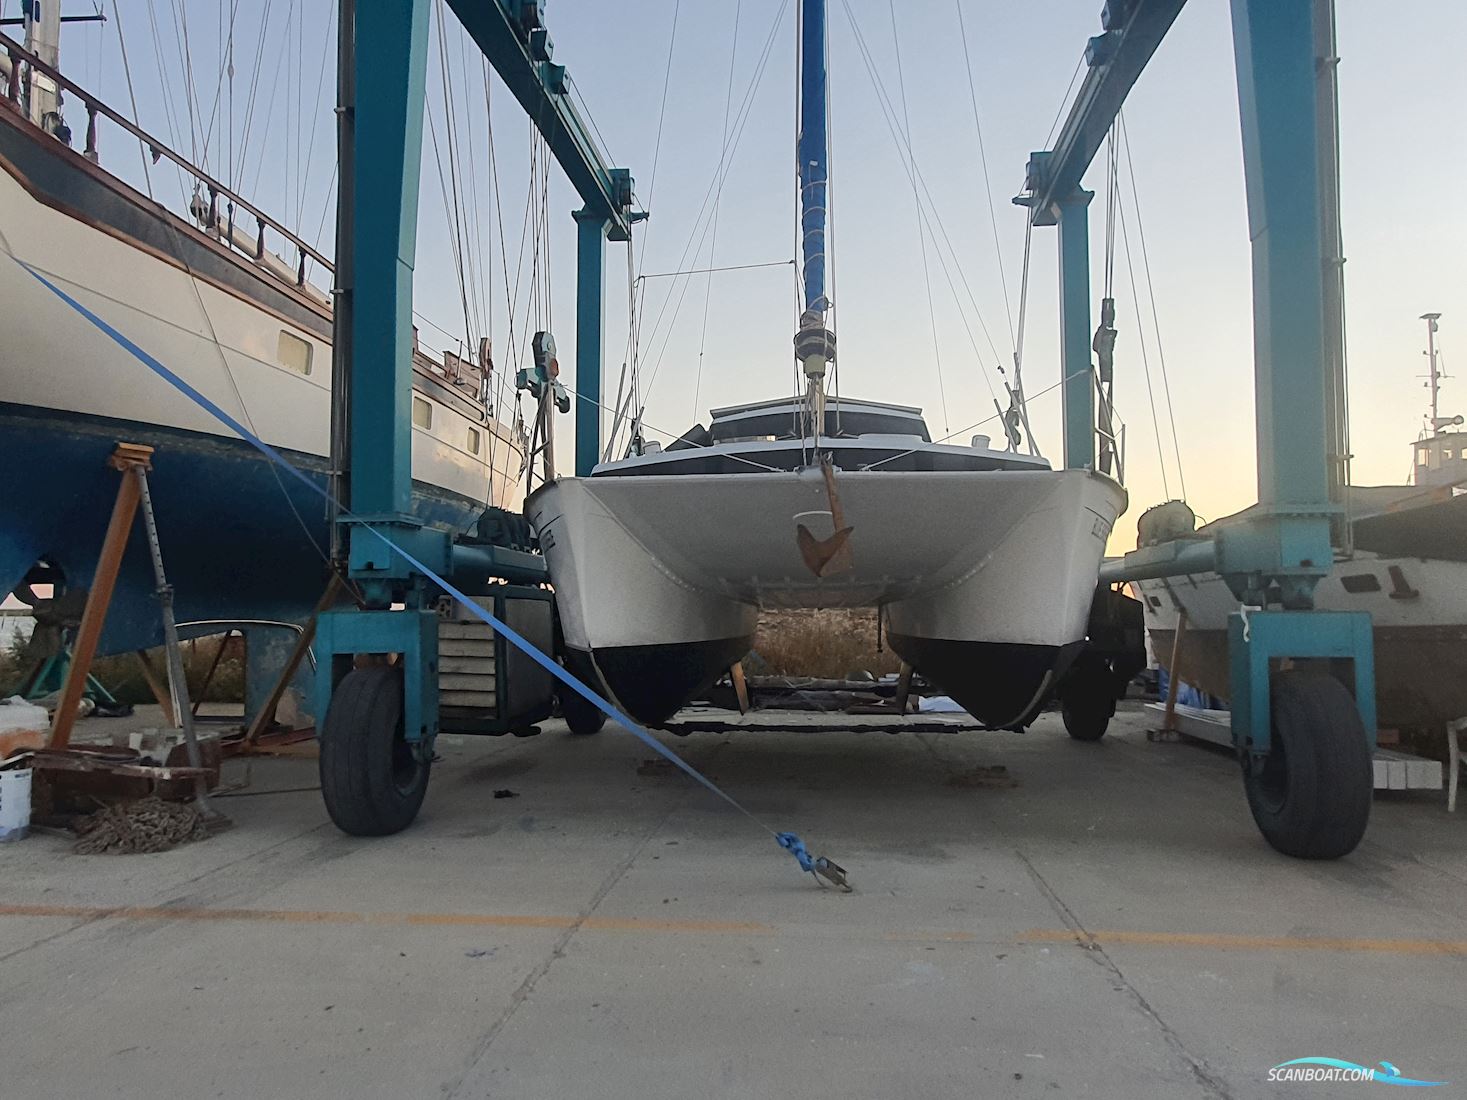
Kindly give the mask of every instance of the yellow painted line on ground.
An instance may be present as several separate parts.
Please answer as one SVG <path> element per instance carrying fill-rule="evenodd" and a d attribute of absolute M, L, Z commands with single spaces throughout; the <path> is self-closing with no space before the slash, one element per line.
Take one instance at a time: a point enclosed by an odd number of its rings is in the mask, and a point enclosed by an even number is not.
<path fill-rule="evenodd" d="M 821 928 L 820 935 L 883 939 L 889 942 L 1063 944 L 1114 946 L 1120 945 L 1240 951 L 1312 951 L 1432 956 L 1467 956 L 1467 940 L 1247 935 L 1215 933 L 1111 930 L 1080 932 L 1064 929 L 1034 928 L 1010 937 L 998 932 L 991 937 L 969 930 L 894 930 Z M 220 922 L 428 927 L 472 927 L 566 929 L 577 926 L 577 918 L 566 915 L 254 909 L 158 906 L 92 906 L 45 904 L 0 904 L 0 918 L 59 918 L 81 920 Z M 752 921 L 633 918 L 591 916 L 579 922 L 581 930 L 649 934 L 744 936 L 800 935 L 805 930 Z"/>
<path fill-rule="evenodd" d="M 414 926 L 453 926 L 564 929 L 576 925 L 577 917 L 556 915 L 405 912 L 379 912 L 177 907 L 46 905 L 0 904 L 0 917 L 62 918 L 88 920 L 256 922 L 298 924 L 352 924 Z M 777 930 L 771 925 L 760 922 L 592 917 L 580 922 L 585 930 L 730 935 L 772 935 Z"/>
<path fill-rule="evenodd" d="M 1058 929 L 1030 929 L 1017 938 L 1024 943 L 1072 942 L 1085 946 L 1093 943 L 1101 946 L 1126 945 L 1248 951 L 1321 951 L 1347 953 L 1378 953 L 1412 955 L 1467 955 L 1467 940 L 1455 940 L 1235 934 L 1106 930 L 1080 932 Z"/>

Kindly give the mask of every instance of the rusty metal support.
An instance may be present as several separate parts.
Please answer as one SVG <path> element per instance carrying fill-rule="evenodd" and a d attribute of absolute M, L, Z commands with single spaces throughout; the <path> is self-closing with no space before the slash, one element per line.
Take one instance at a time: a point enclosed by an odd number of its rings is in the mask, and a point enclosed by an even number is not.
<path fill-rule="evenodd" d="M 731 679 L 739 709 L 740 714 L 747 714 L 750 709 L 750 700 L 746 678 L 741 661 L 734 663 L 730 669 Z"/>
<path fill-rule="evenodd" d="M 212 684 L 213 678 L 221 662 L 229 642 L 234 635 L 234 631 L 230 629 L 225 632 L 220 640 L 212 661 L 197 692 L 197 698 L 193 700 L 191 712 L 194 717 L 198 716 L 200 708 L 208 691 Z M 191 640 L 190 655 L 194 653 Z"/>
<path fill-rule="evenodd" d="M 1176 723 L 1176 708 L 1180 686 L 1179 663 L 1181 658 L 1183 642 L 1187 627 L 1188 615 L 1186 609 L 1180 609 L 1168 670 L 1168 696 L 1166 702 L 1163 721 L 1163 731 L 1169 733 L 1178 733 Z"/>
<path fill-rule="evenodd" d="M 292 651 L 264 704 L 254 717 L 243 739 L 243 746 L 253 746 L 267 727 L 273 723 L 278 706 L 301 663 L 304 659 L 315 637 L 318 617 L 322 612 L 333 606 L 345 585 L 339 573 L 333 572 L 331 579 L 300 634 Z M 328 674 L 326 670 L 318 670 L 318 675 Z M 319 722 L 324 716 L 315 716 Z"/>
<path fill-rule="evenodd" d="M 56 711 L 48 747 L 65 748 L 69 743 L 77 716 L 77 711 L 94 658 L 140 497 L 139 482 L 131 470 L 148 468 L 153 448 L 142 445 L 119 443 L 107 463 L 123 474 L 95 573 L 73 647 L 72 660 Z"/>

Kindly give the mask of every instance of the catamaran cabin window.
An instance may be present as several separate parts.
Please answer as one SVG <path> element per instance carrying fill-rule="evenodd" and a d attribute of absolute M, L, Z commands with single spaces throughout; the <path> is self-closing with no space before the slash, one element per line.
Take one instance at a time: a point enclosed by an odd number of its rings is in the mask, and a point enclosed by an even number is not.
<path fill-rule="evenodd" d="M 481 441 L 481 436 L 479 430 L 473 427 L 468 427 L 468 451 L 476 456 L 480 453 Z"/>
<path fill-rule="evenodd" d="M 432 429 L 432 407 L 426 399 L 414 395 L 412 402 L 412 421 L 414 425 L 426 429 Z"/>
<path fill-rule="evenodd" d="M 280 364 L 288 369 L 307 376 L 311 374 L 313 345 L 282 329 L 278 337 L 277 357 Z"/>

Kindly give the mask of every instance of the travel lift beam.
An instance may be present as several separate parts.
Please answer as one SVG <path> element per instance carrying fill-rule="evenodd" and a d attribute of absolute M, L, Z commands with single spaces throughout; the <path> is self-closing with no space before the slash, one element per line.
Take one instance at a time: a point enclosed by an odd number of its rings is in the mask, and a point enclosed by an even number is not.
<path fill-rule="evenodd" d="M 316 712 L 323 727 L 323 787 L 334 821 L 350 833 L 383 833 L 403 828 L 417 812 L 439 722 L 439 616 L 432 604 L 438 594 L 415 562 L 488 598 L 501 616 L 505 597 L 522 597 L 525 611 L 543 630 L 517 629 L 551 644 L 542 558 L 495 547 L 455 546 L 449 533 L 425 525 L 412 514 L 411 317 L 430 0 L 341 0 L 338 129 L 341 176 L 337 261 L 338 361 L 332 366 L 346 407 L 333 420 L 337 497 L 349 507 L 347 569 L 363 596 L 364 607 L 327 611 L 318 619 Z M 565 68 L 553 63 L 540 0 L 449 0 L 449 6 L 540 131 L 585 205 L 578 213 L 577 473 L 587 474 L 599 455 L 603 241 L 630 239 L 632 177 L 606 165 L 570 98 Z M 325 750 L 333 721 L 360 726 L 361 735 L 337 753 Z M 399 654 L 400 672 L 379 665 L 353 669 L 359 655 Z M 493 665 L 501 703 L 517 664 L 513 659 Z M 495 632 L 499 658 L 506 642 Z"/>
<path fill-rule="evenodd" d="M 1217 570 L 1243 606 L 1229 622 L 1233 737 L 1255 821 L 1272 846 L 1288 854 L 1314 858 L 1340 857 L 1356 847 L 1369 816 L 1375 717 L 1373 645 L 1370 614 L 1313 611 L 1313 589 L 1332 567 L 1331 522 L 1341 509 L 1332 500 L 1332 426 L 1337 289 L 1333 2 L 1231 1 L 1253 271 L 1254 343 L 1259 506 L 1206 542 L 1180 541 L 1140 549 L 1102 567 L 1103 583 Z M 1054 148 L 1032 156 L 1024 203 L 1034 225 L 1059 224 L 1066 467 L 1093 467 L 1094 396 L 1089 356 L 1088 245 L 1081 178 L 1128 92 L 1182 7 L 1183 0 L 1109 0 L 1102 13 L 1103 34 L 1091 40 L 1085 54 L 1091 67 Z"/>

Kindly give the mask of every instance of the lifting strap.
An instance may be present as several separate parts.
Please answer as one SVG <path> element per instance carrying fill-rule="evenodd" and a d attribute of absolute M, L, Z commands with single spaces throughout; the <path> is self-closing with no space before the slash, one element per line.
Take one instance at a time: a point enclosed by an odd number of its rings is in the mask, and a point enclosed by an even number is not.
<path fill-rule="evenodd" d="M 780 847 L 792 853 L 803 871 L 848 891 L 844 869 L 823 857 L 811 857 L 797 834 L 776 831 L 613 705 L 510 627 L 374 527 L 362 524 L 357 530 L 369 531 L 417 570 L 550 673 L 698 783 L 768 831 Z M 264 457 L 331 504 L 331 495 L 213 401 L 28 264 L 11 254 L 13 260 L 55 295 L 148 368 L 259 451 Z M 345 508 L 339 509 L 340 518 L 353 518 Z"/>

